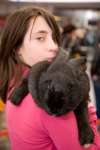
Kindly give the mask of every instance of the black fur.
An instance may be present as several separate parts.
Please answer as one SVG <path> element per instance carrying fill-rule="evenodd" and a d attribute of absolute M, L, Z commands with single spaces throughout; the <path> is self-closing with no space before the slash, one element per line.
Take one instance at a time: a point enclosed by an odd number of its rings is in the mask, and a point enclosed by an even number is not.
<path fill-rule="evenodd" d="M 84 66 L 86 59 L 82 58 L 78 60 L 74 59 L 69 60 L 67 56 L 65 51 L 60 51 L 58 55 L 54 61 L 51 65 L 47 62 L 46 61 L 40 62 L 33 66 L 29 74 L 28 83 L 28 85 L 21 86 L 22 89 L 16 90 L 13 95 L 13 98 L 12 103 L 15 98 L 17 102 L 16 96 L 15 96 L 17 92 L 22 91 L 23 87 L 26 91 L 27 92 L 23 91 L 27 94 L 29 90 L 38 106 L 44 108 L 45 111 L 51 115 L 59 116 L 64 114 L 70 111 L 74 111 L 75 113 L 78 125 L 80 142 L 82 145 L 93 142 L 94 136 L 93 132 L 89 124 L 88 111 L 87 104 L 88 106 L 89 94 L 89 88 L 90 88 L 89 84 L 89 80 L 87 75 L 85 72 L 86 67 L 84 67 L 85 65 Z M 23 92 L 19 92 L 22 93 L 21 95 L 17 94 L 17 98 L 18 96 L 20 100 L 20 102 L 23 97 Z M 17 103 L 14 102 L 16 105 Z"/>
<path fill-rule="evenodd" d="M 38 79 L 38 85 L 37 89 L 38 94 L 38 98 L 36 99 L 35 100 L 38 105 L 43 108 L 51 115 L 54 115 L 59 116 L 68 112 L 74 110 L 78 124 L 79 131 L 80 143 L 83 145 L 87 143 L 92 143 L 94 138 L 94 135 L 92 130 L 89 124 L 88 111 L 87 105 L 88 105 L 89 96 L 89 92 L 90 88 L 89 81 L 87 74 L 85 73 L 86 67 L 85 63 L 87 59 L 83 58 L 82 58 L 78 60 L 74 59 L 68 60 L 68 59 L 65 53 L 61 51 L 58 56 L 53 63 L 49 66 L 45 72 L 43 71 Z M 34 77 L 35 71 L 34 67 L 33 65 L 29 78 L 29 90 L 34 98 L 34 88 L 33 81 L 36 81 Z M 37 67 L 38 68 L 40 64 L 38 62 Z"/>
<path fill-rule="evenodd" d="M 28 82 L 27 78 L 23 78 L 22 82 L 19 87 L 15 88 L 10 97 L 12 102 L 14 103 L 12 104 L 19 105 L 21 103 L 24 98 L 28 93 L 29 92 L 28 87 Z"/>

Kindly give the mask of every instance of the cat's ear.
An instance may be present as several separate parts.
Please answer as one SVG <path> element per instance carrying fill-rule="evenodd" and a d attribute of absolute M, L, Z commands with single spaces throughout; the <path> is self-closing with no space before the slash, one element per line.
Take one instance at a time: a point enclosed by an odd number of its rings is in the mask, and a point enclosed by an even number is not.
<path fill-rule="evenodd" d="M 35 99 L 38 99 L 38 85 L 41 74 L 46 71 L 49 65 L 50 64 L 46 61 L 42 61 L 38 63 L 34 65 L 33 65 L 30 71 L 28 79 L 28 86 L 29 92 L 33 95 L 31 96 Z"/>
<path fill-rule="evenodd" d="M 73 58 L 69 59 L 69 63 L 71 63 L 71 64 L 79 66 L 86 63 L 86 57 L 81 57 L 79 58 Z"/>
<path fill-rule="evenodd" d="M 70 59 L 68 63 L 74 67 L 77 67 L 83 71 L 86 71 L 87 67 L 86 62 L 87 62 L 86 57 L 83 57 L 83 56 L 79 58 L 74 58 Z"/>
<path fill-rule="evenodd" d="M 69 60 L 68 55 L 66 51 L 62 49 L 60 49 L 56 57 L 53 62 L 53 64 L 52 62 L 49 68 L 48 67 L 48 72 L 52 72 L 55 71 L 55 67 L 57 69 L 60 67 L 58 66 L 65 65 L 66 64 L 68 60 Z"/>

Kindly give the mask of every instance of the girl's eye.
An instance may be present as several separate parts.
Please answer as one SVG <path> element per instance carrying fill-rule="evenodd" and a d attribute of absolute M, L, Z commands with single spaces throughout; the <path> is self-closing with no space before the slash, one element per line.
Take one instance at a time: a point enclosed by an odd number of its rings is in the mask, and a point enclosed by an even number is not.
<path fill-rule="evenodd" d="M 44 41 L 45 39 L 45 37 L 37 37 L 36 39 L 39 41 Z"/>

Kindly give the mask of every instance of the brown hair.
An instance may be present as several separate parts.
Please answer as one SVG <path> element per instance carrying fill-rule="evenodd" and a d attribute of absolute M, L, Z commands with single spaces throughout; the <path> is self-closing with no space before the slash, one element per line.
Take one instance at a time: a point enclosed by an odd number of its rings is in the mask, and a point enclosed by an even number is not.
<path fill-rule="evenodd" d="M 2 101 L 6 101 L 7 93 L 9 85 L 9 81 L 10 83 L 13 77 L 14 81 L 14 87 L 20 79 L 22 71 L 22 64 L 17 53 L 16 49 L 17 49 L 21 46 L 25 35 L 28 29 L 30 21 L 33 17 L 35 17 L 34 22 L 35 22 L 36 17 L 41 16 L 44 18 L 52 30 L 53 32 L 53 38 L 55 42 L 59 45 L 60 43 L 60 32 L 56 22 L 53 16 L 47 11 L 42 8 L 36 7 L 26 7 L 28 8 L 23 8 L 16 11 L 8 17 L 3 33 L 1 37 L 0 50 L 0 97 L 4 100 Z M 16 70 L 16 66 L 18 66 L 17 68 Z"/>

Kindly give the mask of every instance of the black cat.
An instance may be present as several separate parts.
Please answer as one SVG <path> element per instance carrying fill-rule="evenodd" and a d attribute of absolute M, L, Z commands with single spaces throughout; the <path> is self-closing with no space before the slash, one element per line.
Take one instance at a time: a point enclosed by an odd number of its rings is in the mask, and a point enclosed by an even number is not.
<path fill-rule="evenodd" d="M 74 110 L 76 116 L 79 132 L 80 143 L 83 145 L 89 143 L 93 143 L 94 135 L 94 134 L 89 124 L 88 112 L 89 92 L 90 88 L 89 81 L 88 77 L 85 71 L 86 67 L 85 62 L 87 61 L 83 58 L 77 59 L 68 59 L 68 58 L 65 51 L 61 50 L 55 60 L 54 60 L 52 64 L 50 64 L 46 61 L 40 62 L 34 65 L 31 69 L 28 77 L 23 79 L 23 81 L 19 88 L 15 89 L 11 96 L 12 98 L 12 102 L 17 105 L 20 104 L 23 99 L 28 93 L 29 92 L 31 93 L 33 98 L 39 107 L 43 107 L 45 111 L 51 115 L 59 116 Z"/>

